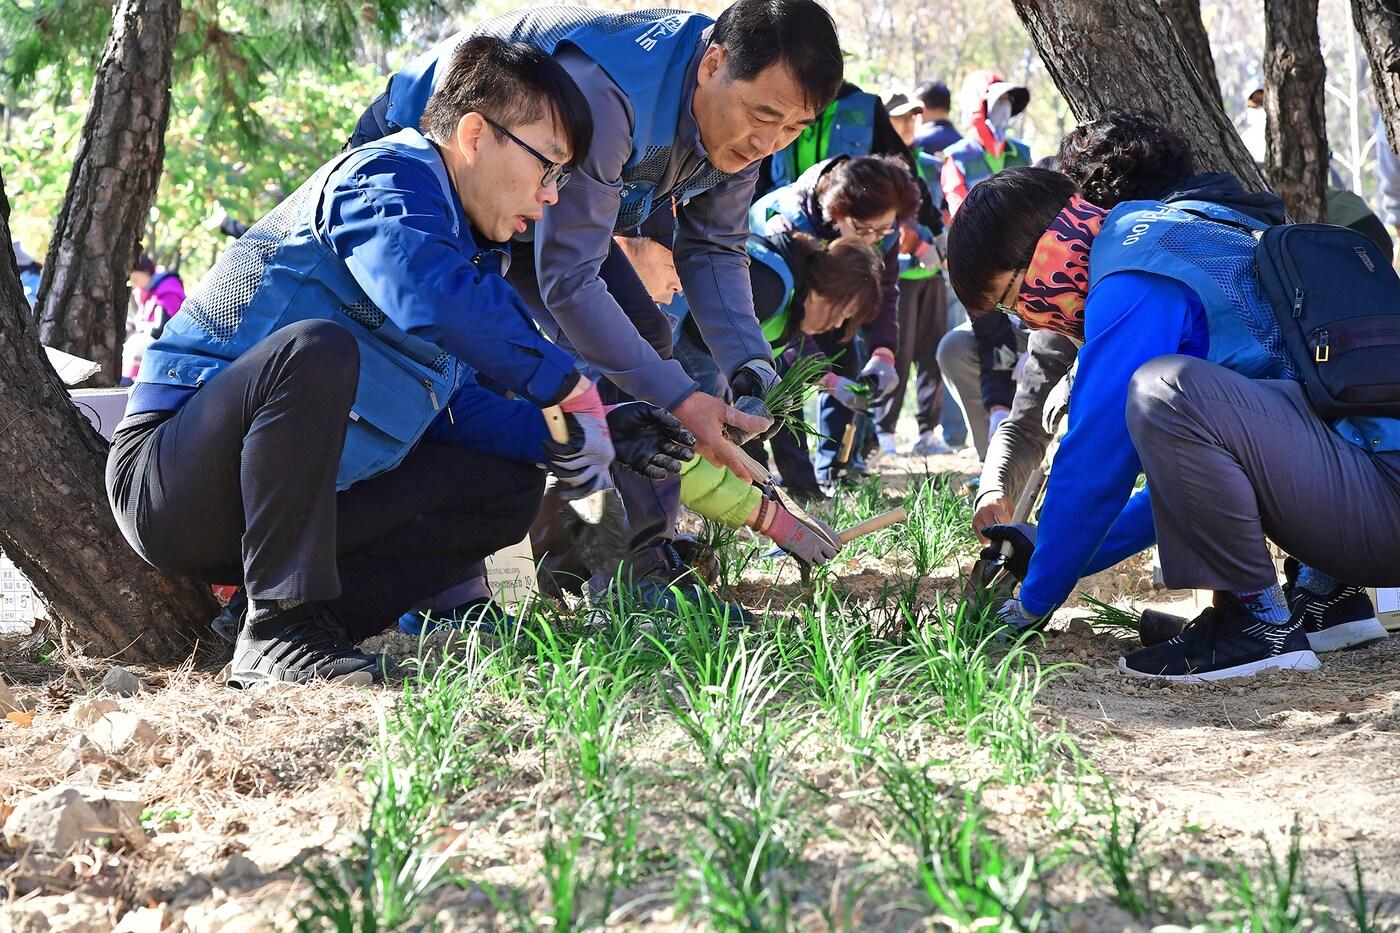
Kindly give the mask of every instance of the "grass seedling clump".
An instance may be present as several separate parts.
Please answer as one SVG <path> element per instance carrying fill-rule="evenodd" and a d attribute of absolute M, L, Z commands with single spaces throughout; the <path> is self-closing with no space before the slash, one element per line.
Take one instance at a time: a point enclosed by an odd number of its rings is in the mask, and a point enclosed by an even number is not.
<path fill-rule="evenodd" d="M 1286 933 L 1313 928 L 1320 919 L 1306 881 L 1301 844 L 1301 821 L 1296 815 L 1290 830 L 1289 849 L 1281 861 L 1265 839 L 1265 861 L 1257 876 L 1242 865 L 1227 870 L 1226 882 L 1228 901 L 1219 918 L 1230 928 L 1248 933 Z"/>
<path fill-rule="evenodd" d="M 926 476 L 923 480 L 912 485 L 906 494 L 904 504 L 909 516 L 898 534 L 918 576 L 925 577 L 958 556 L 971 551 L 975 538 L 971 531 L 971 511 L 967 499 L 957 491 L 949 481 Z"/>
<path fill-rule="evenodd" d="M 799 436 L 818 433 L 803 419 L 803 407 L 808 395 L 816 389 L 817 384 L 834 363 L 834 359 L 818 355 L 801 356 L 782 374 L 778 380 L 763 396 L 762 400 L 777 424 Z"/>
<path fill-rule="evenodd" d="M 1155 865 L 1147 860 L 1143 848 L 1144 822 L 1135 816 L 1126 823 L 1120 807 L 1110 790 L 1108 798 L 1108 826 L 1097 835 L 1091 857 L 1113 889 L 1115 903 L 1135 918 L 1143 918 L 1154 908 L 1151 878 Z"/>
<path fill-rule="evenodd" d="M 947 725 L 962 732 L 969 741 L 987 748 L 993 759 L 1005 767 L 1009 777 L 1025 780 L 1049 769 L 1049 755 L 1059 746 L 1055 738 L 1047 736 L 1032 718 L 1036 699 L 1042 687 L 1061 667 L 1044 668 L 1023 637 L 1010 642 L 1006 630 L 990 626 L 984 617 L 970 613 L 965 604 L 950 612 L 940 602 L 930 618 L 912 617 L 909 624 L 910 642 L 904 665 L 904 685 L 910 689 L 927 688 L 942 700 L 942 716 Z"/>
<path fill-rule="evenodd" d="M 1038 862 L 1033 852 L 1017 859 L 987 825 L 985 812 L 973 793 L 943 787 L 924 770 L 890 758 L 880 768 L 883 809 L 893 838 L 912 849 L 915 860 L 906 869 L 937 924 L 959 930 L 1035 930 L 1040 924 L 1039 912 L 1028 912 L 1031 888 L 1038 878 Z"/>

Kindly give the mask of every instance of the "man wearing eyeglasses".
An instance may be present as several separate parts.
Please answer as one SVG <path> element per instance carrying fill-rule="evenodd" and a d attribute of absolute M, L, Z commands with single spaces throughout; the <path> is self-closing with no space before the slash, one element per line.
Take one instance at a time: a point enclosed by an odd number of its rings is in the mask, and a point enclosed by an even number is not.
<path fill-rule="evenodd" d="M 833 22 L 816 0 L 738 0 L 716 19 L 669 9 L 617 14 L 566 7 L 542 7 L 500 15 L 447 40 L 393 76 L 384 95 L 361 117 L 352 145 L 415 123 L 446 59 L 466 35 L 492 34 L 548 51 L 575 80 L 594 110 L 595 132 L 588 156 L 534 229 L 534 257 L 518 256 L 510 274 L 547 335 L 576 352 L 584 371 L 604 378 L 621 393 L 671 410 L 696 437 L 698 454 L 747 478 L 740 452 L 721 433 L 726 424 L 752 434 L 769 424 L 703 392 L 671 354 L 672 323 L 659 310 L 612 238 L 635 230 L 655 209 L 676 212 L 675 262 L 691 311 L 735 395 L 759 395 L 776 381 L 771 352 L 754 315 L 745 248 L 748 210 L 761 159 L 787 146 L 822 110 L 840 88 L 843 65 Z M 614 472 L 633 538 L 625 564 L 632 579 L 655 577 L 659 587 L 640 586 L 641 596 L 669 600 L 668 584 L 679 568 L 670 544 L 679 503 L 679 482 L 651 483 Z"/>
<path fill-rule="evenodd" d="M 426 107 L 421 132 L 411 128 L 331 160 L 229 248 L 148 350 L 108 460 L 108 490 L 119 525 L 134 548 L 154 566 L 214 583 L 243 585 L 250 605 L 236 642 L 230 683 L 378 678 L 381 661 L 354 648 L 417 603 L 460 581 L 482 558 L 522 538 L 539 508 L 544 464 L 566 484 L 588 489 L 605 481 L 614 453 L 595 385 L 576 371 L 571 357 L 544 338 L 504 277 L 504 243 L 556 201 L 562 174 L 586 157 L 592 130 L 589 105 L 557 62 L 533 49 L 483 36 L 462 47 Z M 570 440 L 551 442 L 542 408 L 561 406 Z"/>

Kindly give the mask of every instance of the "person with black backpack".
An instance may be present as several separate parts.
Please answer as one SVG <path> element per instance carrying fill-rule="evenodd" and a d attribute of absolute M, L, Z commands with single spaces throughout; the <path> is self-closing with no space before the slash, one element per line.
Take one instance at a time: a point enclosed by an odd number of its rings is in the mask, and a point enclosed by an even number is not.
<path fill-rule="evenodd" d="M 1002 607 L 1001 618 L 1016 628 L 1034 626 L 1069 595 L 1079 579 L 1158 541 L 1167 586 L 1216 590 L 1214 604 L 1177 637 L 1119 659 L 1125 674 L 1204 682 L 1282 668 L 1315 669 L 1320 665 L 1309 640 L 1317 601 L 1305 599 L 1288 606 L 1267 547 L 1267 537 L 1310 567 L 1309 592 L 1325 583 L 1390 586 L 1400 581 L 1400 380 L 1393 350 L 1400 345 L 1400 283 L 1367 238 L 1341 227 L 1266 224 L 1218 204 L 1128 201 L 1108 212 L 1087 202 L 1072 181 L 1057 172 L 1029 168 L 1006 171 L 971 191 L 949 236 L 951 285 L 974 314 L 1003 313 L 1082 342 L 1067 434 L 1056 457 L 1038 530 L 1026 526 L 1010 545 L 1009 569 L 1023 580 L 1020 595 Z M 1132 494 L 1139 472 L 1147 477 L 1147 490 Z M 1384 634 L 1374 617 L 1357 623 Z"/>

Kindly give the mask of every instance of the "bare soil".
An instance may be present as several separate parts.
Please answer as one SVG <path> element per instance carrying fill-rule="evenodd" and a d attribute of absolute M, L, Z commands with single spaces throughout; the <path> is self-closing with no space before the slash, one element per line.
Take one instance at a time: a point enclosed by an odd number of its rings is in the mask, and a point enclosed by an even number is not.
<path fill-rule="evenodd" d="M 0 672 L 33 716 L 32 724 L 0 719 L 0 823 L 19 800 L 67 780 L 137 791 L 150 809 L 148 842 L 140 848 L 87 844 L 60 858 L 0 847 L 0 930 L 107 929 L 141 907 L 159 916 L 158 930 L 257 930 L 285 927 L 306 888 L 292 869 L 307 859 L 346 850 L 365 812 L 359 769 L 401 688 L 282 687 L 241 693 L 226 689 L 213 670 L 134 670 L 147 681 L 147 692 L 115 702 L 153 725 L 158 741 L 105 759 L 75 779 L 56 764 L 66 745 L 85 730 L 70 711 L 91 694 L 110 662 L 59 653 L 41 662 L 5 649 Z M 1061 724 L 1096 770 L 1110 781 L 1125 812 L 1146 819 L 1154 887 L 1186 914 L 1209 907 L 1201 866 L 1207 860 L 1260 865 L 1267 843 L 1281 856 L 1296 816 L 1310 885 L 1340 913 L 1359 858 L 1372 902 L 1382 904 L 1381 929 L 1400 929 L 1400 640 L 1325 656 L 1321 671 L 1273 674 L 1216 685 L 1173 686 L 1124 677 L 1113 664 L 1133 643 L 1121 634 L 1084 625 L 1084 608 L 1073 605 L 1060 612 L 1045 640 L 1044 662 L 1072 664 L 1039 698 L 1047 728 Z M 804 851 L 810 897 L 803 928 L 826 928 L 813 904 L 824 901 L 853 928 L 910 929 L 920 920 L 899 906 L 903 892 L 869 870 L 893 857 L 892 843 L 872 834 L 865 804 L 877 777 L 854 769 L 829 744 L 815 741 L 793 748 L 790 764 L 811 789 L 809 803 L 826 824 Z M 569 789 L 528 744 L 504 751 L 500 769 L 465 796 L 451 830 L 467 834 L 463 874 L 532 899 L 541 896 L 539 848 L 549 828 L 537 815 L 568 801 Z M 636 805 L 645 812 L 642 846 L 669 858 L 698 791 L 672 781 L 693 755 L 680 731 L 638 714 L 630 764 L 639 778 Z M 1048 870 L 1046 900 L 1066 908 L 1057 924 L 1080 930 L 1148 929 L 1155 920 L 1133 921 L 1073 861 Z M 1009 837 L 1033 837 L 1064 799 L 1065 787 L 1034 785 L 986 789 L 984 799 Z M 1181 594 L 1152 592 L 1150 567 L 1141 558 L 1086 584 L 1105 599 L 1190 613 Z M 654 884 L 623 892 L 612 925 L 653 929 L 680 926 L 669 892 Z M 754 566 L 736 592 L 749 605 L 784 605 L 802 592 L 791 568 Z M 438 917 L 446 928 L 493 928 L 497 916 L 480 887 L 443 893 Z M 976 773 L 978 752 L 956 737 L 928 729 L 906 738 L 911 755 L 956 763 L 948 775 Z M 894 486 L 925 471 L 970 473 L 976 464 L 965 455 L 882 463 Z M 894 567 L 869 562 L 837 571 L 858 598 L 873 598 L 889 585 Z M 922 584 L 925 599 L 957 592 L 960 569 L 949 566 Z M 499 723 L 530 713 L 505 707 L 481 712 Z M 74 903 L 92 911 L 89 927 L 72 922 Z M 411 642 L 389 638 L 385 644 L 411 654 Z"/>

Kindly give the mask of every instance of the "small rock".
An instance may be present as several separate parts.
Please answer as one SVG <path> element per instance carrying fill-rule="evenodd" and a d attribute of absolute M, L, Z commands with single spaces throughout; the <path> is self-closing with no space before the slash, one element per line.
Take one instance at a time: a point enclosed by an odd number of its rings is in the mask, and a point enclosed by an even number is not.
<path fill-rule="evenodd" d="M 65 719 L 69 724 L 79 727 L 85 727 L 99 720 L 106 715 L 120 709 L 117 701 L 108 697 L 96 697 L 80 701 L 71 706 L 65 715 Z"/>
<path fill-rule="evenodd" d="M 1069 620 L 1066 629 L 1067 634 L 1074 636 L 1085 637 L 1093 637 L 1095 633 L 1093 626 L 1085 619 L 1076 617 Z"/>
<path fill-rule="evenodd" d="M 152 747 L 160 742 L 160 737 L 149 722 L 131 713 L 111 712 L 99 719 L 87 732 L 86 738 L 109 756 L 128 749 L 143 749 Z"/>
<path fill-rule="evenodd" d="M 60 753 L 54 763 L 62 774 L 69 774 L 78 770 L 91 763 L 101 763 L 105 761 L 105 753 L 93 742 L 84 735 L 74 737 Z"/>
<path fill-rule="evenodd" d="M 112 933 L 161 933 L 167 921 L 167 915 L 165 906 L 143 907 L 128 911 L 120 920 Z"/>
<path fill-rule="evenodd" d="M 195 904 L 186 909 L 182 918 L 185 929 L 205 933 L 257 933 L 274 927 L 269 921 L 269 917 L 257 910 L 255 906 L 236 901 L 226 901 L 216 905 L 207 902 Z"/>
<path fill-rule="evenodd" d="M 4 913 L 0 913 L 0 930 L 4 933 L 104 933 L 112 928 L 110 908 L 102 902 L 73 893 L 60 896 L 46 896 L 20 899 L 7 904 Z"/>
<path fill-rule="evenodd" d="M 113 666 L 104 676 L 101 683 L 102 688 L 108 693 L 118 696 L 133 696 L 141 692 L 143 688 L 143 682 L 133 673 L 121 666 Z"/>
<path fill-rule="evenodd" d="M 260 881 L 264 874 L 259 866 L 245 855 L 236 852 L 230 855 L 223 869 L 218 873 L 218 881 L 220 886 L 227 889 L 248 887 Z"/>
<path fill-rule="evenodd" d="M 24 708 L 14 695 L 4 679 L 0 676 L 0 717 L 11 712 L 23 712 Z"/>
<path fill-rule="evenodd" d="M 67 853 L 79 842 L 103 838 L 124 840 L 135 847 L 144 846 L 145 834 L 140 824 L 143 802 L 137 795 L 85 786 L 60 785 L 47 791 L 19 801 L 4 824 L 3 833 L 6 843 L 14 849 L 31 848 L 57 854 Z"/>
<path fill-rule="evenodd" d="M 109 778 L 109 769 L 102 763 L 89 763 L 78 769 L 70 779 L 70 783 L 98 786 Z"/>

